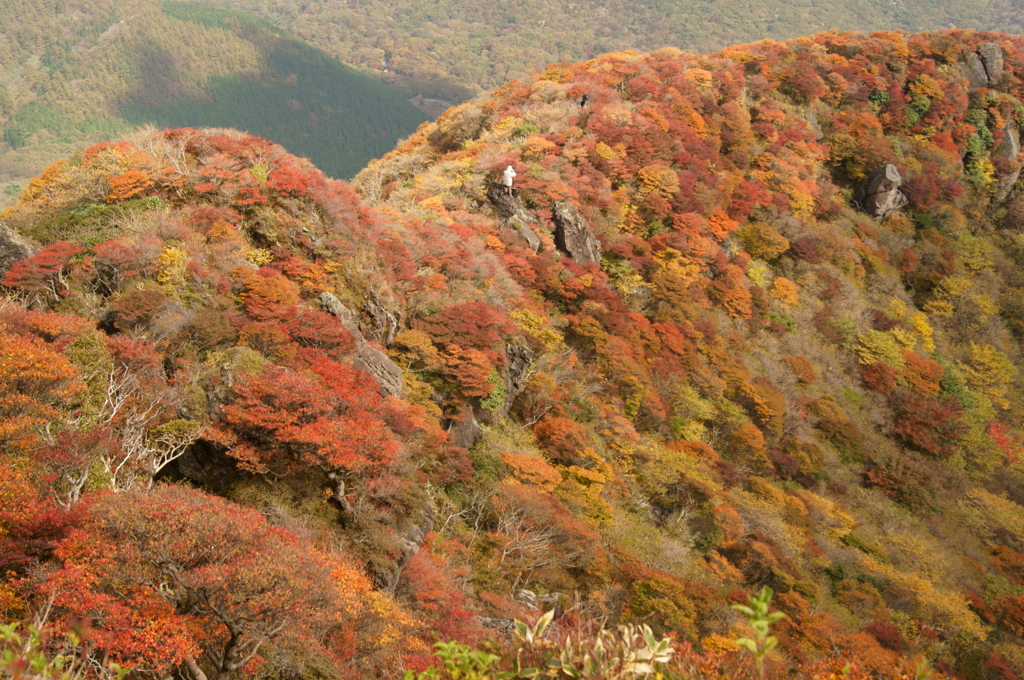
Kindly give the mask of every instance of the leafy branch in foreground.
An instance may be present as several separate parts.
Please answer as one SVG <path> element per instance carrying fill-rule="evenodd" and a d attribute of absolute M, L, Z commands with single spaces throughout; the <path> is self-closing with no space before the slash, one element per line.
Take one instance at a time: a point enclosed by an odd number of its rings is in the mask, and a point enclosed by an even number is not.
<path fill-rule="evenodd" d="M 64 646 L 70 649 L 70 653 L 49 654 L 48 650 L 46 630 L 31 626 L 19 632 L 19 623 L 0 624 L 0 678 L 15 680 L 82 680 L 87 677 L 98 677 L 104 680 L 122 680 L 132 670 L 104 659 L 98 662 L 88 654 L 90 631 L 69 630 L 65 635 Z"/>
<path fill-rule="evenodd" d="M 750 651 L 753 656 L 759 674 L 763 677 L 763 661 L 770 651 L 775 648 L 778 642 L 777 638 L 770 634 L 770 625 L 786 617 L 784 612 L 775 612 L 769 613 L 770 602 L 773 592 L 770 587 L 764 586 L 759 595 L 751 595 L 748 599 L 749 605 L 733 604 L 732 608 L 743 614 L 747 619 L 749 624 L 755 631 L 756 639 L 742 637 L 735 640 L 736 644 Z"/>
<path fill-rule="evenodd" d="M 630 680 L 655 676 L 659 665 L 668 664 L 675 652 L 670 638 L 657 639 L 648 625 L 625 625 L 612 630 L 603 629 L 591 634 L 567 635 L 561 643 L 548 639 L 554 610 L 543 614 L 533 626 L 517 620 L 513 624 L 517 647 L 514 659 L 474 650 L 455 642 L 438 642 L 434 656 L 443 664 L 443 668 L 434 667 L 417 674 L 408 670 L 404 680 L 440 680 L 447 677 L 456 680 L 482 680 L 487 677 L 505 680 L 544 678 L 568 678 L 600 680 Z"/>

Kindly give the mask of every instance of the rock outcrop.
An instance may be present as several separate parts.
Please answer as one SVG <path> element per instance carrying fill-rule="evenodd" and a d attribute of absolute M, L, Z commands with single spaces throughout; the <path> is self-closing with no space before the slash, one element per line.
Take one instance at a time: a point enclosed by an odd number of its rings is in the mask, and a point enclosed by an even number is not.
<path fill-rule="evenodd" d="M 994 87 L 999 85 L 1003 82 L 1004 70 L 1004 58 L 1002 48 L 995 43 L 988 42 L 979 44 L 977 52 L 967 52 L 960 67 L 962 73 L 968 81 L 971 88 L 976 89 L 984 87 Z"/>
<path fill-rule="evenodd" d="M 363 308 L 363 312 L 369 317 L 378 343 L 386 347 L 393 345 L 396 336 L 402 326 L 403 315 L 400 309 L 394 309 L 388 306 L 382 296 L 375 292 L 371 292 Z"/>
<path fill-rule="evenodd" d="M 1012 120 L 1007 122 L 1004 128 L 1004 137 L 1002 143 L 997 151 L 997 156 L 1011 162 L 1016 169 L 998 180 L 995 191 L 994 200 L 1000 202 L 1008 198 L 1019 178 L 1022 169 L 1015 163 L 1021 151 L 1019 131 Z"/>
<path fill-rule="evenodd" d="M 542 242 L 536 232 L 540 225 L 538 220 L 522 203 L 517 196 L 507 196 L 503 186 L 495 184 L 490 187 L 487 194 L 489 200 L 496 210 L 501 228 L 516 231 L 527 243 L 530 248 L 535 252 L 539 251 Z"/>
<path fill-rule="evenodd" d="M 511 636 L 515 628 L 515 622 L 513 619 L 501 618 L 495 618 L 478 616 L 477 619 L 483 627 L 491 629 L 505 636 Z"/>
<path fill-rule="evenodd" d="M 503 417 L 507 416 L 515 399 L 523 390 L 529 376 L 529 370 L 534 354 L 530 347 L 521 341 L 509 343 L 506 347 L 506 369 L 505 373 L 506 395 L 505 403 L 500 409 L 499 415 Z"/>
<path fill-rule="evenodd" d="M 908 203 L 908 199 L 899 189 L 902 183 L 902 178 L 897 168 L 892 163 L 874 170 L 857 192 L 856 200 L 863 210 L 875 218 L 883 218 L 888 214 L 902 208 Z"/>
<path fill-rule="evenodd" d="M 385 353 L 369 344 L 360 330 L 356 314 L 345 306 L 333 293 L 323 292 L 320 297 L 320 301 L 325 310 L 337 317 L 352 335 L 356 343 L 356 366 L 368 372 L 379 384 L 381 392 L 389 396 L 400 396 L 403 385 L 403 374 L 401 368 L 387 357 Z"/>
<path fill-rule="evenodd" d="M 600 248 L 599 243 L 586 222 L 579 214 L 575 206 L 570 203 L 560 201 L 555 203 L 553 211 L 553 218 L 555 225 L 555 241 L 558 248 L 569 255 L 573 260 L 582 264 L 595 263 L 600 263 Z"/>
<path fill-rule="evenodd" d="M 377 575 L 384 589 L 393 593 L 399 584 L 403 570 L 411 558 L 418 553 L 427 536 L 433 530 L 436 512 L 428 502 L 424 502 L 416 519 L 408 518 L 395 537 L 397 544 L 397 554 L 388 567 L 383 568 Z"/>
<path fill-rule="evenodd" d="M 979 44 L 978 51 L 986 74 L 988 87 L 992 87 L 1000 85 L 1003 81 L 1003 76 L 1004 60 L 1002 48 L 999 45 L 989 42 Z"/>
<path fill-rule="evenodd" d="M 0 275 L 4 274 L 14 263 L 35 254 L 38 250 L 16 232 L 0 221 Z"/>
<path fill-rule="evenodd" d="M 988 86 L 988 77 L 981 59 L 977 53 L 970 52 L 965 55 L 965 59 L 961 66 L 961 71 L 968 81 L 971 88 L 976 89 Z"/>
<path fill-rule="evenodd" d="M 525 589 L 513 592 L 513 600 L 523 605 L 532 610 L 549 610 L 554 609 L 558 614 L 561 608 L 560 605 L 562 594 L 558 592 L 538 595 L 535 591 Z"/>
<path fill-rule="evenodd" d="M 483 432 L 478 422 L 471 416 L 461 420 L 452 422 L 448 429 L 448 440 L 450 445 L 466 449 L 470 449 L 482 436 Z"/>

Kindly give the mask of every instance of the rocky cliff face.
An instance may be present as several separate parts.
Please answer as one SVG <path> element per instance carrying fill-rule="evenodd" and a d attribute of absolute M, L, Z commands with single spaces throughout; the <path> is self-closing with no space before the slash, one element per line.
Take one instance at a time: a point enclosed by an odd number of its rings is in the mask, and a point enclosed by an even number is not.
<path fill-rule="evenodd" d="M 518 234 L 535 253 L 541 248 L 541 240 L 535 231 L 540 228 L 539 222 L 534 214 L 529 211 L 517 197 L 506 194 L 504 186 L 493 184 L 487 194 L 489 200 L 495 208 L 501 226 Z"/>
<path fill-rule="evenodd" d="M 373 377 L 382 392 L 388 396 L 397 397 L 402 393 L 403 377 L 401 368 L 387 357 L 384 352 L 370 345 L 360 330 L 356 314 L 342 304 L 333 293 L 325 291 L 320 297 L 320 301 L 325 309 L 339 319 L 355 340 L 356 345 L 355 354 L 357 365 Z"/>

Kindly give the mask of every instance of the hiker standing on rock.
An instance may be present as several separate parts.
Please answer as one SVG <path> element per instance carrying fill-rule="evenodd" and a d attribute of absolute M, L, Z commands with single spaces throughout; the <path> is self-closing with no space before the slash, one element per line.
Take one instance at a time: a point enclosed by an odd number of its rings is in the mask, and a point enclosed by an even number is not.
<path fill-rule="evenodd" d="M 506 189 L 507 196 L 512 197 L 513 195 L 513 183 L 517 173 L 515 171 L 512 165 L 510 165 L 504 170 L 503 177 L 503 183 Z"/>

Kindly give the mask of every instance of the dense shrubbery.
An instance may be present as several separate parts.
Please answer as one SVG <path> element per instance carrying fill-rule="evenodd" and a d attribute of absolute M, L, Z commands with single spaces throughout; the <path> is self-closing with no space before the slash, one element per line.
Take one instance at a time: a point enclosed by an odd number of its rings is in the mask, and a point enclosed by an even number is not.
<path fill-rule="evenodd" d="M 995 192 L 1010 167 L 984 164 L 1009 121 L 1018 124 L 1022 45 L 1013 37 L 955 32 L 923 36 L 823 34 L 798 41 L 739 46 L 713 56 L 615 54 L 581 65 L 561 64 L 447 113 L 356 179 L 365 199 L 265 140 L 232 131 L 167 130 L 100 145 L 46 171 L 0 219 L 39 247 L 5 272 L 0 317 L 0 607 L 8 618 L 27 621 L 48 606 L 57 627 L 83 616 L 117 640 L 115 660 L 146 672 L 332 678 L 428 671 L 435 635 L 454 640 L 440 655 L 498 646 L 500 664 L 513 664 L 518 651 L 487 640 L 487 628 L 555 609 L 553 645 L 572 631 L 571 655 L 623 642 L 617 626 L 643 621 L 657 637 L 674 635 L 681 677 L 742 677 L 757 672 L 732 641 L 751 634 L 732 606 L 768 584 L 786 618 L 772 625 L 779 644 L 763 661 L 769 677 L 826 677 L 851 659 L 851 675 L 900 676 L 926 657 L 945 674 L 1020 673 L 1018 578 L 1023 541 L 1020 350 L 1012 334 L 1023 249 Z M 874 222 L 848 203 L 857 181 L 889 161 L 907 178 L 914 203 L 902 214 Z M 970 89 L 959 68 L 984 37 L 1002 44 L 1006 80 L 998 88 Z M 507 224 L 490 208 L 489 182 L 510 163 L 518 170 L 519 213 Z M 590 231 L 602 259 L 582 263 L 555 249 L 554 221 Z M 536 252 L 518 229 L 534 229 Z"/>

